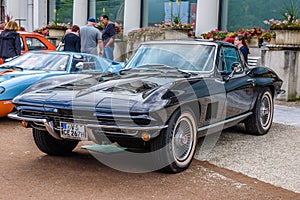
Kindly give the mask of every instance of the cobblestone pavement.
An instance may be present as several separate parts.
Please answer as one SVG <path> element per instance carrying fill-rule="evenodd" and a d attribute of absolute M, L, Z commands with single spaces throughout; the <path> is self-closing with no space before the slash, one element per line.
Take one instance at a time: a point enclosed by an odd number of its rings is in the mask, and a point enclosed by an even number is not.
<path fill-rule="evenodd" d="M 214 165 L 242 173 L 248 176 L 256 178 L 260 180 L 295 192 L 300 193 L 300 110 L 300 106 L 296 103 L 287 103 L 281 102 L 275 104 L 274 122 L 268 134 L 261 136 L 257 136 L 247 135 L 242 125 L 234 127 L 224 131 L 221 135 L 217 143 L 210 153 L 206 152 L 201 154 L 199 150 L 195 157 L 200 160 L 205 160 Z"/>
<path fill-rule="evenodd" d="M 140 199 L 171 200 L 175 199 L 182 200 L 191 199 L 215 200 L 219 199 L 234 200 L 278 200 L 299 199 L 299 194 L 261 181 L 244 175 L 240 173 L 213 165 L 207 162 L 195 160 L 187 170 L 178 174 L 168 174 L 159 172 L 141 173 L 127 173 L 118 171 L 106 166 L 94 158 L 85 150 L 81 149 L 79 145 L 71 155 L 62 157 L 58 156 L 49 156 L 38 150 L 33 141 L 31 130 L 22 128 L 18 122 L 7 119 L 0 119 L 0 200 L 12 199 L 17 200 L 37 199 L 41 200 L 62 199 L 95 199 L 112 200 L 127 199 L 131 200 Z M 226 150 L 224 144 L 231 141 L 224 141 L 227 135 L 234 135 L 230 138 L 235 141 L 245 141 L 244 135 L 235 138 L 237 133 L 232 130 L 224 136 L 225 137 L 221 137 L 216 149 L 222 148 Z M 235 146 L 243 152 L 248 144 L 241 146 Z M 239 163 L 248 165 L 246 161 Z M 215 157 L 210 160 L 215 160 L 219 157 Z M 269 135 L 272 139 L 273 132 Z M 279 124 L 275 124 L 276 130 Z M 281 164 L 276 162 L 274 166 Z M 246 151 L 248 155 L 252 153 Z M 235 160 L 238 158 L 231 158 Z"/>
<path fill-rule="evenodd" d="M 223 132 L 211 152 L 201 157 L 204 152 L 197 152 L 195 159 L 189 169 L 179 174 L 167 174 L 156 172 L 141 174 L 124 173 L 110 168 L 102 164 L 80 147 L 76 148 L 72 155 L 65 157 L 48 156 L 38 150 L 34 144 L 30 129 L 23 129 L 18 122 L 7 119 L 0 119 L 0 199 L 138 199 L 213 199 L 246 199 L 273 200 L 300 199 L 300 176 L 299 165 L 300 129 L 295 122 L 293 126 L 285 124 L 290 123 L 287 117 L 296 118 L 291 113 L 297 112 L 298 105 L 292 105 L 292 111 L 283 104 L 276 104 L 275 109 L 274 123 L 269 133 L 263 136 L 254 136 L 246 134 L 243 126 L 236 126 Z M 287 116 L 280 120 L 281 112 Z"/>
<path fill-rule="evenodd" d="M 294 126 L 300 127 L 300 106 L 294 106 L 296 105 L 291 106 L 281 105 L 275 105 L 274 122 L 277 123 Z"/>

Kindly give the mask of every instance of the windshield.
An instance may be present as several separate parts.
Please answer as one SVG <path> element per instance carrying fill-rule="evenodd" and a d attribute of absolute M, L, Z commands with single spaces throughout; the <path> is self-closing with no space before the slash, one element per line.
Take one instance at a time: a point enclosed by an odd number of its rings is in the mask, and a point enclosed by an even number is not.
<path fill-rule="evenodd" d="M 213 63 L 214 63 L 216 47 L 214 45 L 196 44 L 173 44 L 169 43 L 167 44 L 145 44 L 140 47 L 130 61 L 126 66 L 126 68 L 154 68 L 160 65 L 170 66 L 184 71 L 193 71 L 197 72 L 202 71 L 211 71 L 213 68 Z"/>
<path fill-rule="evenodd" d="M 69 55 L 62 54 L 44 53 L 31 53 L 29 52 L 9 62 L 3 64 L 1 67 L 6 67 L 12 66 L 16 67 L 21 68 L 24 70 L 36 70 L 57 71 L 65 71 L 69 60 Z"/>

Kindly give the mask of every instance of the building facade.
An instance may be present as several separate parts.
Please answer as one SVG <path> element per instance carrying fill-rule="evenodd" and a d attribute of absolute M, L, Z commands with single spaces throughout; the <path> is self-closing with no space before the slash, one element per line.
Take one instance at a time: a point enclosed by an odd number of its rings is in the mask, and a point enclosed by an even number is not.
<path fill-rule="evenodd" d="M 218 28 L 222 30 L 234 31 L 241 28 L 250 28 L 254 26 L 258 26 L 267 29 L 268 27 L 262 23 L 265 19 L 280 18 L 284 6 L 287 1 L 283 0 L 271 1 L 273 0 L 246 0 L 242 1 L 234 0 L 4 0 L 0 2 L 2 7 L 0 16 L 4 16 L 3 12 L 7 15 L 18 21 L 26 30 L 31 31 L 40 28 L 50 22 L 60 22 L 79 25 L 80 26 L 85 24 L 88 17 L 93 17 L 98 18 L 103 14 L 107 14 L 111 20 L 120 24 L 125 32 L 142 27 L 151 27 L 166 21 L 172 21 L 179 20 L 183 23 L 195 23 L 195 29 L 196 35 Z"/>

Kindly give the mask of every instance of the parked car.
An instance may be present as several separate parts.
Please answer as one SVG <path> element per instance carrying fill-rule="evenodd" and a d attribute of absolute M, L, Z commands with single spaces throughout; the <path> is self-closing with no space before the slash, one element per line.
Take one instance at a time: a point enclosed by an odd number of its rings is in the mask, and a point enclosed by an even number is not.
<path fill-rule="evenodd" d="M 34 50 L 56 50 L 56 47 L 50 42 L 42 35 L 37 33 L 32 32 L 18 31 L 19 35 L 20 33 L 21 47 L 21 54 L 23 54 L 29 51 Z M 4 63 L 3 62 L 3 61 L 0 57 L 0 64 Z"/>
<path fill-rule="evenodd" d="M 23 120 L 24 126 L 33 128 L 33 136 L 38 149 L 50 155 L 63 155 L 72 151 L 80 140 L 91 140 L 98 144 L 106 140 L 131 149 L 141 149 L 154 159 L 152 163 L 156 168 L 176 173 L 187 169 L 192 161 L 195 151 L 198 138 L 234 125 L 243 122 L 247 131 L 255 135 L 262 135 L 268 132 L 272 123 L 274 108 L 274 97 L 281 92 L 282 80 L 271 69 L 264 67 L 249 68 L 245 62 L 240 51 L 232 44 L 219 41 L 197 40 L 170 41 L 154 41 L 143 43 L 120 72 L 109 76 L 105 75 L 90 77 L 79 77 L 79 79 L 62 77 L 51 81 L 43 81 L 15 98 L 13 102 L 18 112 L 8 115 L 14 119 Z"/>
<path fill-rule="evenodd" d="M 101 57 L 88 54 L 67 52 L 45 51 L 31 51 L 9 62 L 0 65 L 0 117 L 4 117 L 13 110 L 14 106 L 11 102 L 13 98 L 19 94 L 29 86 L 45 78 L 69 73 L 83 73 L 102 72 L 104 71 L 109 72 L 113 72 L 121 69 L 122 63 L 112 61 Z"/>

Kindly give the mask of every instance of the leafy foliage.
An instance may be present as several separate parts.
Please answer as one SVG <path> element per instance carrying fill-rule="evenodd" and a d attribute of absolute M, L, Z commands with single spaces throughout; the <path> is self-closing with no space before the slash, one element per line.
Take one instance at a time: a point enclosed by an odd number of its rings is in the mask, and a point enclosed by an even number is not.
<path fill-rule="evenodd" d="M 262 28 L 266 30 L 269 29 L 269 25 L 264 24 L 263 21 L 266 19 L 281 19 L 282 17 L 283 10 L 286 10 L 286 6 L 290 0 L 254 0 L 256 1 L 250 0 L 242 0 L 244 1 L 236 0 L 228 0 L 228 10 L 227 27 L 223 27 L 223 29 L 227 29 L 229 31 L 234 31 L 242 28 L 246 28 L 250 29 L 252 27 L 257 26 Z M 294 0 L 295 4 L 293 5 L 299 5 L 299 0 Z"/>
<path fill-rule="evenodd" d="M 265 20 L 264 23 L 270 25 L 270 29 L 273 30 L 300 30 L 300 19 L 297 19 L 298 13 L 298 9 L 300 5 L 300 4 L 297 4 L 297 2 L 293 0 L 289 0 L 289 5 L 285 5 L 286 8 L 285 9 L 282 14 L 283 18 L 283 20 L 275 20 L 274 18 L 269 20 Z"/>

